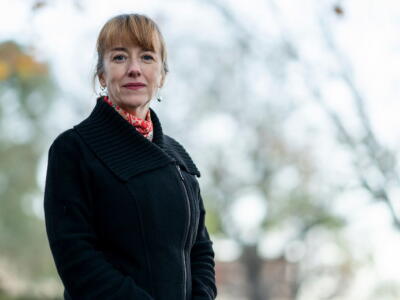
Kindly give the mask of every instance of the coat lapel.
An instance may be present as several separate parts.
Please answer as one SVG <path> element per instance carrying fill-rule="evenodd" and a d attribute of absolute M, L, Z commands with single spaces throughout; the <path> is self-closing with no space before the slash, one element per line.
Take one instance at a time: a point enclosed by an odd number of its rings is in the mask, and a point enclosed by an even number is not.
<path fill-rule="evenodd" d="M 153 124 L 153 143 L 144 137 L 130 124 L 125 120 L 109 105 L 100 96 L 90 116 L 74 127 L 74 128 L 89 147 L 95 154 L 113 173 L 123 181 L 127 181 L 132 177 L 140 173 L 156 169 L 175 162 L 179 164 L 190 173 L 200 176 L 199 172 L 187 153 L 175 140 L 163 134 L 162 128 L 158 118 L 154 111 L 151 109 L 151 117 Z"/>

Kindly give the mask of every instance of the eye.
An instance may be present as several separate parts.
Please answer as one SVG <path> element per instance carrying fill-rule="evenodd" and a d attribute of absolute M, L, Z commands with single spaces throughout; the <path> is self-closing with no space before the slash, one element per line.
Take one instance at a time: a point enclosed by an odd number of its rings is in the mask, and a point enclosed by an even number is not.
<path fill-rule="evenodd" d="M 127 57 L 121 54 L 119 54 L 114 56 L 113 56 L 112 60 L 117 62 L 121 62 L 125 60 L 126 58 Z"/>
<path fill-rule="evenodd" d="M 154 58 L 153 56 L 149 54 L 146 54 L 141 57 L 146 61 L 150 61 L 155 59 Z"/>

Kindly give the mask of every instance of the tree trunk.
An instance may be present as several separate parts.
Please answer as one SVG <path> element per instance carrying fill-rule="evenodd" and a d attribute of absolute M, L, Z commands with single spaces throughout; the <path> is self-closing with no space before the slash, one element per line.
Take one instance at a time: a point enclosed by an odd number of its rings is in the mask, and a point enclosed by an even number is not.
<path fill-rule="evenodd" d="M 247 278 L 247 294 L 249 300 L 269 300 L 268 290 L 265 288 L 263 288 L 261 274 L 262 268 L 264 263 L 262 258 L 258 255 L 257 250 L 257 245 L 246 245 L 243 249 L 243 253 L 240 260 L 244 266 L 246 278 Z"/>

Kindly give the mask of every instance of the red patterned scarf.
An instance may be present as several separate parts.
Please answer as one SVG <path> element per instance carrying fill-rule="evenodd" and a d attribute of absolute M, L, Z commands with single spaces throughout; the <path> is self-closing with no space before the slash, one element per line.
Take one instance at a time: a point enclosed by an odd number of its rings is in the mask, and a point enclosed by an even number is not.
<path fill-rule="evenodd" d="M 149 109 L 144 120 L 135 116 L 122 109 L 121 107 L 115 104 L 106 96 L 105 95 L 104 100 L 104 101 L 114 108 L 119 114 L 133 126 L 135 127 L 138 132 L 151 141 L 152 141 L 153 135 L 153 126 L 150 115 L 150 111 Z"/>

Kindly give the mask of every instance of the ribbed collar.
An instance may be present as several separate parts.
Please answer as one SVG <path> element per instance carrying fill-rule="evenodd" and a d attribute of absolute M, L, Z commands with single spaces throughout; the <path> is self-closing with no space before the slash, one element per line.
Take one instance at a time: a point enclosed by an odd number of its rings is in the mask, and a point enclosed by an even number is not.
<path fill-rule="evenodd" d="M 91 113 L 87 118 L 77 125 L 74 128 L 97 157 L 104 162 L 107 167 L 117 176 L 124 181 L 128 181 L 131 177 L 143 172 L 159 168 L 168 164 L 176 162 L 183 168 L 194 175 L 200 176 L 198 169 L 182 146 L 174 140 L 168 136 L 163 134 L 161 124 L 155 112 L 150 108 L 154 131 L 153 141 L 151 142 L 142 135 L 100 97 Z"/>

